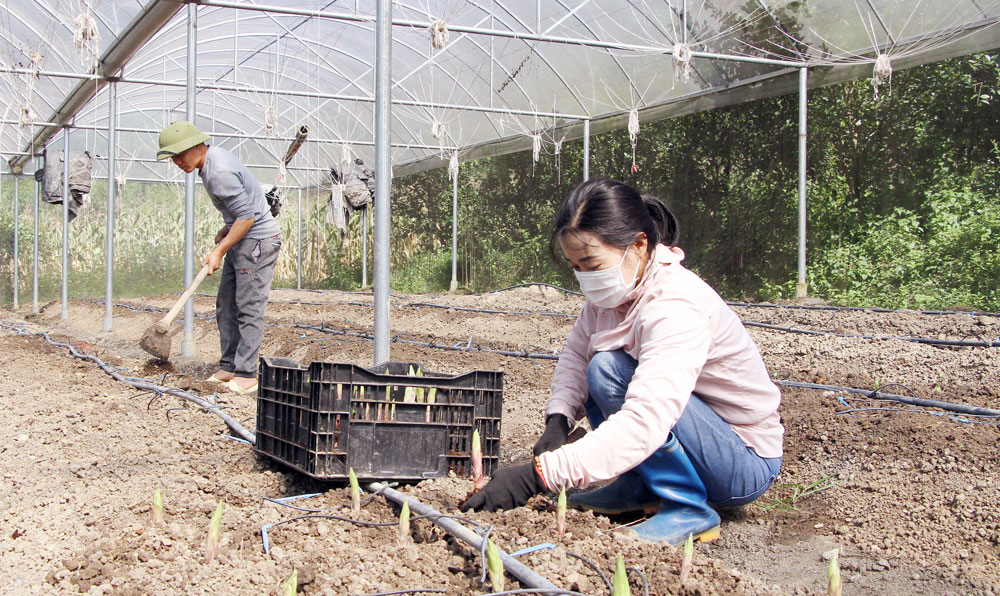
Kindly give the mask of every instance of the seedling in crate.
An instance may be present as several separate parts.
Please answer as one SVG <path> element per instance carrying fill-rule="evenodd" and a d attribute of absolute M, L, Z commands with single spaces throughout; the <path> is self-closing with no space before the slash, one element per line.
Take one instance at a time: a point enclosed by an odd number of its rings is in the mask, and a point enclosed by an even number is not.
<path fill-rule="evenodd" d="M 404 388 L 403 403 L 412 403 L 416 402 L 416 387 L 407 386 Z M 412 364 L 408 368 L 408 376 L 415 376 L 415 374 Z"/>
<path fill-rule="evenodd" d="M 163 523 L 163 512 L 164 506 L 161 492 L 159 488 L 154 491 L 151 516 L 153 524 L 160 525 Z"/>
<path fill-rule="evenodd" d="M 494 592 L 500 592 L 504 591 L 505 580 L 503 564 L 498 549 L 492 540 L 487 539 L 486 560 L 487 569 L 492 588 Z"/>
<path fill-rule="evenodd" d="M 483 473 L 483 457 L 480 437 L 478 429 L 474 429 L 472 436 L 471 457 L 471 464 L 474 483 L 474 490 L 477 491 L 486 486 L 487 481 Z"/>
<path fill-rule="evenodd" d="M 352 503 L 351 509 L 353 514 L 357 514 L 360 513 L 360 489 L 358 481 L 353 468 L 349 468 L 349 480 Z"/>
<path fill-rule="evenodd" d="M 281 584 L 281 596 L 296 596 L 297 592 L 297 569 L 293 569 L 293 571 L 289 577 Z"/>
<path fill-rule="evenodd" d="M 842 588 L 839 564 L 838 550 L 834 550 L 831 557 L 828 569 L 828 596 L 841 596 L 842 592 Z"/>
<path fill-rule="evenodd" d="M 408 499 L 403 502 L 401 510 L 398 529 L 398 541 L 400 545 L 404 545 L 410 542 L 410 508 L 409 508 Z"/>
<path fill-rule="evenodd" d="M 557 501 L 557 533 L 560 538 L 563 538 L 565 534 L 566 512 L 567 508 L 567 501 L 565 488 L 560 490 L 560 491 Z"/>
<path fill-rule="evenodd" d="M 219 544 L 221 536 L 221 521 L 223 513 L 223 502 L 220 500 L 213 514 L 210 522 L 208 534 L 206 542 L 206 562 L 211 562 L 217 556 L 219 548 Z"/>
<path fill-rule="evenodd" d="M 623 557 L 620 553 L 617 559 L 616 566 L 613 578 L 613 585 L 612 596 L 631 596 L 631 592 Z"/>
<path fill-rule="evenodd" d="M 684 545 L 683 554 L 679 577 L 680 586 L 683 586 L 692 569 L 693 551 L 693 534 L 690 533 Z"/>
<path fill-rule="evenodd" d="M 425 391 L 423 387 L 416 387 L 416 403 L 424 403 Z M 422 370 L 418 367 L 415 372 L 415 376 L 420 377 L 424 377 Z"/>

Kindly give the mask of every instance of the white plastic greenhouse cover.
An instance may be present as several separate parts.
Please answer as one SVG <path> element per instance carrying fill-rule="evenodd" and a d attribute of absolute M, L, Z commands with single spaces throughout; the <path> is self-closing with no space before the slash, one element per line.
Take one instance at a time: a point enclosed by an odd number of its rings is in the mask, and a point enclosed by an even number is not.
<path fill-rule="evenodd" d="M 392 3 L 392 158 L 395 176 L 445 164 L 456 148 L 461 160 L 537 146 L 541 154 L 552 154 L 563 140 L 581 136 L 583 120 L 591 120 L 591 132 L 624 127 L 635 110 L 639 123 L 796 90 L 799 67 L 808 66 L 810 87 L 871 75 L 876 64 L 896 69 L 999 46 L 1000 0 L 441 0 L 412 0 Z M 289 167 L 285 183 L 292 186 L 327 185 L 329 167 L 347 152 L 372 164 L 375 33 L 373 0 L 270 0 L 270 4 L 204 0 L 197 8 L 197 124 L 254 167 L 262 182 L 278 178 L 277 164 L 299 126 L 308 126 L 309 140 Z M 0 154 L 19 168 L 65 125 L 72 122 L 71 146 L 106 158 L 109 90 L 104 77 L 118 77 L 118 171 L 133 179 L 182 180 L 176 167 L 153 161 L 159 128 L 185 116 L 187 20 L 183 2 L 160 0 L 4 0 L 0 15 L 0 86 L 6 107 L 0 131 Z M 98 76 L 84 80 L 71 76 L 96 72 Z M 98 159 L 97 176 L 106 165 Z"/>

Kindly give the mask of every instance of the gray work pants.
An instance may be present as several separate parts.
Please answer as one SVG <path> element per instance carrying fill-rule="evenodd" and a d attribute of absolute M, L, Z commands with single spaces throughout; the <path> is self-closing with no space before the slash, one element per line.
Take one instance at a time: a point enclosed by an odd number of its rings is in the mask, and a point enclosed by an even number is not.
<path fill-rule="evenodd" d="M 243 239 L 229 250 L 225 257 L 217 296 L 216 315 L 220 335 L 221 353 L 219 368 L 242 377 L 256 377 L 258 368 L 258 357 L 265 326 L 264 316 L 274 268 L 281 245 L 280 235 L 262 239 Z"/>

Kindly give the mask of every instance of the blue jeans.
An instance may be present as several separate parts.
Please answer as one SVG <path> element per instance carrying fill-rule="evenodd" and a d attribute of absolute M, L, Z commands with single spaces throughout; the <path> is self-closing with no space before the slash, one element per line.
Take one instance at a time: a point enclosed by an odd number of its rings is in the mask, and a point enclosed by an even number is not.
<path fill-rule="evenodd" d="M 692 394 L 680 418 L 671 431 L 683 447 L 707 490 L 709 502 L 720 507 L 740 506 L 756 500 L 772 485 L 780 469 L 781 458 L 762 458 L 745 445 L 726 422 L 696 395 Z M 588 372 L 589 399 L 586 403 L 586 412 L 593 428 L 597 428 L 606 418 L 619 410 L 624 403 L 626 391 L 637 366 L 637 361 L 622 350 L 596 353 L 589 363 Z"/>

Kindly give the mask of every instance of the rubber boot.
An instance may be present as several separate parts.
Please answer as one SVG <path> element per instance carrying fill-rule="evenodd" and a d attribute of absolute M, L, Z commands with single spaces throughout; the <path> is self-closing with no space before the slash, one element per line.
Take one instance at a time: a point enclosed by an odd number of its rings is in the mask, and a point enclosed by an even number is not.
<path fill-rule="evenodd" d="M 720 516 L 707 503 L 707 490 L 681 445 L 671 432 L 666 444 L 636 468 L 648 489 L 660 498 L 661 502 L 658 510 L 650 519 L 631 527 L 640 537 L 650 541 L 663 542 L 676 546 L 684 543 L 690 533 L 697 540 L 704 542 L 713 540 L 719 536 Z"/>
<path fill-rule="evenodd" d="M 660 499 L 646 487 L 642 478 L 638 472 L 630 471 L 621 475 L 611 483 L 603 487 L 585 492 L 572 494 L 567 497 L 568 505 L 580 509 L 588 510 L 607 515 L 617 515 L 631 512 L 640 511 L 647 515 L 651 515 L 659 509 Z"/>

